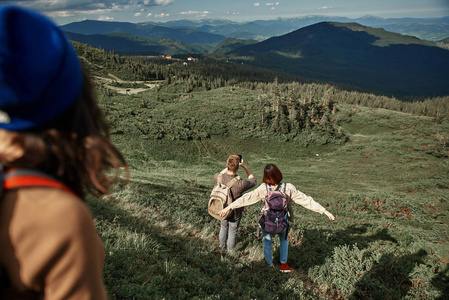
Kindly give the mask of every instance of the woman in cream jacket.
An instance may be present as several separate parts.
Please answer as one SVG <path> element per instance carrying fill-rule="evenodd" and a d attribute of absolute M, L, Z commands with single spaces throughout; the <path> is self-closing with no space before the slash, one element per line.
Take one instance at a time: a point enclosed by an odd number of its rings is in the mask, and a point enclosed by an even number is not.
<path fill-rule="evenodd" d="M 245 194 L 219 213 L 225 215 L 227 211 L 238 208 L 251 205 L 264 200 L 269 186 L 271 190 L 276 190 L 281 183 L 283 178 L 282 173 L 276 165 L 272 164 L 268 164 L 264 169 L 263 182 L 258 188 L 251 192 Z M 284 192 L 287 196 L 288 216 L 289 214 L 288 221 L 294 221 L 294 216 L 292 208 L 292 204 L 298 204 L 310 210 L 321 214 L 325 214 L 330 220 L 335 220 L 334 215 L 328 211 L 311 197 L 297 190 L 295 186 L 290 183 L 286 183 Z M 291 272 L 293 269 L 287 265 L 288 249 L 288 242 L 286 238 L 288 226 L 279 234 L 280 240 L 280 261 L 281 263 L 280 272 Z M 272 247 L 272 241 L 273 235 L 266 232 L 263 227 L 262 230 L 264 242 L 264 253 L 265 259 L 271 268 L 274 268 L 273 264 L 271 251 Z"/>

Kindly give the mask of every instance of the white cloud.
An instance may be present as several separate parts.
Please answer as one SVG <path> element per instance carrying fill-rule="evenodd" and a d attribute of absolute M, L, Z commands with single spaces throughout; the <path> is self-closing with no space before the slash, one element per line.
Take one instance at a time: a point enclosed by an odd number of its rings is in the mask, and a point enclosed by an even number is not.
<path fill-rule="evenodd" d="M 169 14 L 162 13 L 160 14 L 155 14 L 154 17 L 157 18 L 161 18 L 168 17 L 171 15 Z"/>
<path fill-rule="evenodd" d="M 142 13 L 138 12 L 134 14 L 134 17 L 139 17 L 142 15 L 140 14 Z"/>
<path fill-rule="evenodd" d="M 236 12 L 224 11 L 223 13 L 227 15 L 240 15 L 241 13 L 240 12 Z"/>
<path fill-rule="evenodd" d="M 260 6 L 260 4 L 261 3 L 257 2 L 252 5 L 256 7 Z"/>
<path fill-rule="evenodd" d="M 48 12 L 66 10 L 80 11 L 105 10 L 111 10 L 117 7 L 123 7 L 133 3 L 133 0 L 99 0 L 101 1 L 86 0 L 33 0 L 29 1 L 25 0 L 19 0 L 14 2 L 17 4 L 27 6 L 42 11 Z"/>
<path fill-rule="evenodd" d="M 279 2 L 275 2 L 277 3 L 266 3 L 266 6 L 277 6 L 281 3 Z"/>
<path fill-rule="evenodd" d="M 154 3 L 158 6 L 166 6 L 171 4 L 172 2 L 173 4 L 173 0 L 154 0 Z"/>
<path fill-rule="evenodd" d="M 149 13 L 145 16 L 150 17 L 152 16 L 152 13 Z"/>
<path fill-rule="evenodd" d="M 109 21 L 114 19 L 114 18 L 106 16 L 102 16 L 98 17 L 98 20 L 101 21 Z"/>
<path fill-rule="evenodd" d="M 183 12 L 178 13 L 181 15 L 200 15 L 204 16 L 210 13 L 209 11 L 185 11 Z"/>
<path fill-rule="evenodd" d="M 74 15 L 72 12 L 66 11 L 53 11 L 55 12 L 51 12 L 47 13 L 48 16 L 54 18 L 58 18 L 58 17 L 62 18 L 75 16 Z"/>
<path fill-rule="evenodd" d="M 105 12 L 118 11 L 127 9 L 131 6 L 136 5 L 139 7 L 143 7 L 166 6 L 172 4 L 174 0 L 69 0 L 15 0 L 14 4 L 30 7 L 48 14 L 58 13 L 64 11 L 71 11 L 75 13 L 97 13 L 100 11 Z"/>

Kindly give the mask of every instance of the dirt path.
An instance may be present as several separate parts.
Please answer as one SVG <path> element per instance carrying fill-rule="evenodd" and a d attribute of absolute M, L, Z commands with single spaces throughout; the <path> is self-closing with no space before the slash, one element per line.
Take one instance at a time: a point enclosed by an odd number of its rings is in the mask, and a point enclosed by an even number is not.
<path fill-rule="evenodd" d="M 120 94 L 131 95 L 150 90 L 158 86 L 163 82 L 162 80 L 152 81 L 127 81 L 123 80 L 112 74 L 107 75 L 111 78 L 101 77 L 97 77 L 99 76 L 94 77 L 96 81 L 102 85 L 105 88 L 115 91 Z M 121 84 L 142 84 L 146 86 L 146 88 L 141 87 L 137 88 L 123 87 L 117 87 L 110 84 L 115 82 Z"/>

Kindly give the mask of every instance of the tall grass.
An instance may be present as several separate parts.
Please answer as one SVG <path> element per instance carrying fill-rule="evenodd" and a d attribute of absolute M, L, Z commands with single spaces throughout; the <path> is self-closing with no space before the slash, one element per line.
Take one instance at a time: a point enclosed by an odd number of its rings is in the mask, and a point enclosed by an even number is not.
<path fill-rule="evenodd" d="M 260 130 L 251 109 L 258 104 L 258 91 L 241 88 L 231 88 L 185 93 L 172 84 L 159 90 L 142 95 L 105 97 L 100 101 L 113 125 L 113 139 L 130 163 L 131 179 L 129 183 L 117 186 L 111 196 L 100 201 L 89 199 L 99 232 L 106 246 L 105 282 L 111 299 L 447 299 L 449 295 L 449 235 L 447 225 L 449 221 L 449 151 L 445 138 L 449 132 L 449 121 L 383 109 L 341 104 L 336 118 L 350 140 L 342 144 L 285 141 Z M 267 163 L 276 163 L 284 173 L 284 179 L 315 199 L 336 215 L 337 220 L 331 223 L 326 217 L 295 206 L 296 220 L 289 235 L 289 263 L 296 271 L 290 274 L 282 274 L 277 270 L 269 270 L 263 258 L 262 241 L 256 237 L 256 217 L 259 204 L 247 208 L 240 226 L 236 251 L 225 255 L 218 250 L 219 222 L 208 215 L 206 206 L 213 182 L 212 175 L 224 168 L 228 154 L 241 154 L 261 184 L 262 170 Z M 279 258 L 278 241 L 275 239 L 274 260 Z M 163 131 L 163 136 L 152 136 Z"/>

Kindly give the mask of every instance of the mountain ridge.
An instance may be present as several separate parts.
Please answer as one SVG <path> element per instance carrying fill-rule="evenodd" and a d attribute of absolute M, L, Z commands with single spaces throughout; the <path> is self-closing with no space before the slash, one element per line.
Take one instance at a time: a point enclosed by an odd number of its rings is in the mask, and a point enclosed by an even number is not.
<path fill-rule="evenodd" d="M 446 71 L 449 67 L 449 51 L 443 48 L 445 39 L 437 43 L 418 39 L 413 36 L 408 36 L 354 23 L 320 22 L 280 36 L 273 37 L 257 43 L 228 39 L 214 45 L 203 46 L 182 43 L 178 41 L 165 39 L 155 40 L 145 40 L 140 37 L 116 33 L 101 37 L 94 36 L 82 37 L 86 39 L 115 41 L 118 48 L 108 50 L 120 51 L 124 54 L 141 55 L 174 54 L 203 53 L 209 50 L 214 53 L 229 55 L 224 59 L 235 62 L 250 65 L 260 68 L 295 76 L 300 80 L 312 80 L 318 82 L 342 85 L 362 91 L 381 93 L 402 98 L 443 96 L 449 94 L 449 75 Z M 105 48 L 101 44 L 96 47 Z"/>
<path fill-rule="evenodd" d="M 101 34 L 86 35 L 66 32 L 66 34 L 70 40 L 90 45 L 97 48 L 101 48 L 109 51 L 113 51 L 119 54 L 128 55 L 163 55 L 186 54 L 192 54 L 207 51 L 205 48 L 198 45 L 187 44 L 181 41 L 169 38 L 152 38 L 142 37 L 120 32 Z"/>
<path fill-rule="evenodd" d="M 191 26 L 200 30 L 204 30 L 211 27 L 201 27 L 205 24 L 213 24 L 211 31 L 228 37 L 237 38 L 256 39 L 260 41 L 272 37 L 285 34 L 292 31 L 321 22 L 328 22 L 357 23 L 362 25 L 385 29 L 385 30 L 407 35 L 413 35 L 419 38 L 434 41 L 449 37 L 449 17 L 435 18 L 382 18 L 369 15 L 354 19 L 345 17 L 317 15 L 304 16 L 289 18 L 280 18 L 269 20 L 256 20 L 244 22 L 232 22 L 222 23 L 218 22 L 214 24 L 214 19 L 205 19 L 192 21 L 188 20 L 172 21 L 161 23 L 171 26 L 177 26 L 181 24 L 184 26 Z"/>
<path fill-rule="evenodd" d="M 98 29 L 107 26 L 118 28 L 120 23 L 134 24 L 130 27 L 136 27 L 135 24 L 145 25 L 160 25 L 177 29 L 184 28 L 188 28 L 203 32 L 221 35 L 221 36 L 242 39 L 255 39 L 261 41 L 276 36 L 283 35 L 292 31 L 321 22 L 339 22 L 350 23 L 354 22 L 367 26 L 384 28 L 385 30 L 407 35 L 412 35 L 424 40 L 437 41 L 449 37 L 449 16 L 440 18 L 381 18 L 374 16 L 365 16 L 353 19 L 345 17 L 313 15 L 290 18 L 280 18 L 269 20 L 255 20 L 243 22 L 236 22 L 224 19 L 209 19 L 191 20 L 187 19 L 157 23 L 153 22 L 134 23 L 105 21 L 86 21 L 70 23 L 62 26 L 63 30 L 75 33 L 84 34 L 97 34 L 114 32 L 110 30 L 106 32 L 98 32 Z M 100 22 L 104 24 L 92 23 L 92 28 L 87 27 L 88 22 Z"/>
<path fill-rule="evenodd" d="M 228 54 L 238 57 L 253 57 L 245 63 L 257 66 L 263 66 L 272 70 L 282 70 L 287 73 L 314 79 L 320 81 L 347 84 L 370 91 L 380 91 L 392 95 L 401 96 L 445 95 L 449 93 L 449 76 L 446 71 L 449 67 L 449 51 L 438 47 L 432 43 L 414 38 L 388 32 L 382 29 L 368 27 L 352 23 L 320 22 L 279 37 L 274 37 L 256 44 L 242 47 Z"/>
<path fill-rule="evenodd" d="M 151 38 L 170 38 L 178 40 L 188 44 L 203 43 L 211 44 L 220 42 L 226 38 L 226 37 L 217 34 L 200 31 L 191 28 L 183 27 L 175 28 L 158 24 L 137 23 L 121 22 L 109 22 L 102 21 L 84 20 L 84 21 L 67 24 L 59 27 L 64 31 L 71 33 L 87 35 L 117 33 L 128 33 L 133 35 Z"/>

